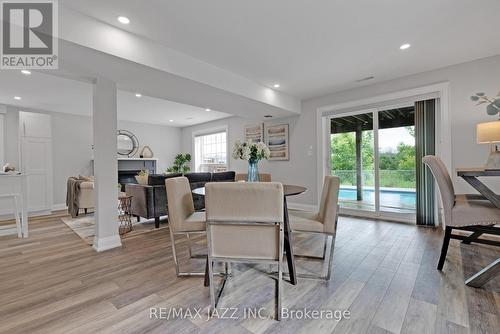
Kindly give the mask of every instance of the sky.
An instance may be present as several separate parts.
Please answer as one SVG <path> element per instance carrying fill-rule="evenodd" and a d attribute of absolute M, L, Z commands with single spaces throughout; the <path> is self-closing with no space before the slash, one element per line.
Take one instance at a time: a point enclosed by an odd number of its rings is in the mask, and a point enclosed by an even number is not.
<path fill-rule="evenodd" d="M 415 138 L 409 134 L 408 130 L 404 126 L 399 128 L 395 128 L 381 129 L 379 131 L 379 146 L 381 152 L 392 152 L 396 151 L 397 146 L 402 142 L 409 145 L 415 145 Z"/>

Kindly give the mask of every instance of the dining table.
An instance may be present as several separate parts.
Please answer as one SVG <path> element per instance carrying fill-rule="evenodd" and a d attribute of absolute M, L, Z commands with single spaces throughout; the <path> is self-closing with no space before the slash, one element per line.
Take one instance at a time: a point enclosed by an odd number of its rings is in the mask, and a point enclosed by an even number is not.
<path fill-rule="evenodd" d="M 303 193 L 307 191 L 307 188 L 302 186 L 296 185 L 283 184 L 284 202 L 284 249 L 287 261 L 288 269 L 289 276 L 291 284 L 296 285 L 297 283 L 297 277 L 294 259 L 293 248 L 293 243 L 292 232 L 289 221 L 287 197 L 295 196 Z M 202 196 L 205 196 L 205 187 L 192 189 L 192 193 Z M 208 257 L 207 259 L 205 274 L 204 286 L 209 286 L 208 263 Z"/>
<path fill-rule="evenodd" d="M 500 195 L 495 193 L 492 189 L 479 178 L 490 177 L 500 177 L 500 170 L 490 170 L 482 168 L 458 168 L 456 171 L 458 176 L 462 178 L 495 206 L 500 210 Z M 474 287 L 481 287 L 500 273 L 500 258 L 498 258 L 483 269 L 472 276 L 465 281 L 466 285 Z M 469 243 L 478 238 L 483 233 L 479 232 L 476 232 L 464 240 L 465 243 Z"/>

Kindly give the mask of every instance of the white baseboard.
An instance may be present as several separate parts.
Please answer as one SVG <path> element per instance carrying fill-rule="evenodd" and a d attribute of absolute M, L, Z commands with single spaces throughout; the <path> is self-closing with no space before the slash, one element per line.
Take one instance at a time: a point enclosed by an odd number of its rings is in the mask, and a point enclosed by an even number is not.
<path fill-rule="evenodd" d="M 52 211 L 66 210 L 67 209 L 67 205 L 64 203 L 60 203 L 58 204 L 54 204 L 52 207 Z"/>
<path fill-rule="evenodd" d="M 310 211 L 318 211 L 318 206 L 309 204 L 297 203 L 291 202 L 287 202 L 287 204 L 288 208 L 292 209 Z"/>
<path fill-rule="evenodd" d="M 119 235 L 115 235 L 111 236 L 100 238 L 99 239 L 96 235 L 94 238 L 93 245 L 94 250 L 98 252 L 100 252 L 115 248 L 120 247 L 122 246 L 121 241 L 121 239 Z"/>
<path fill-rule="evenodd" d="M 14 219 L 14 215 L 12 212 L 12 210 L 3 210 L 1 211 L 0 212 L 0 221 L 6 220 L 10 220 Z M 34 217 L 41 216 L 50 215 L 52 211 L 48 210 L 39 210 L 37 211 L 29 211 L 28 213 L 28 217 Z"/>

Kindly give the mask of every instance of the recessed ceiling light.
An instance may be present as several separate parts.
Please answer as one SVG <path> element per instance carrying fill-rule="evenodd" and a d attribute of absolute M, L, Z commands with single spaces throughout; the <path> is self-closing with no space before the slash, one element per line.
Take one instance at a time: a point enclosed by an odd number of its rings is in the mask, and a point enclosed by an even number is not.
<path fill-rule="evenodd" d="M 27 70 L 21 70 L 21 73 L 25 75 L 30 75 L 31 73 L 31 71 Z"/>
<path fill-rule="evenodd" d="M 120 23 L 125 24 L 129 24 L 130 22 L 129 18 L 128 18 L 124 16 L 120 16 L 117 18 Z"/>
<path fill-rule="evenodd" d="M 142 94 L 138 93 L 137 93 L 134 95 L 138 98 L 142 97 Z"/>
<path fill-rule="evenodd" d="M 276 83 L 272 86 L 275 88 L 279 88 L 280 86 L 280 84 Z"/>
<path fill-rule="evenodd" d="M 271 118 L 274 116 L 270 115 L 266 115 L 263 117 L 267 118 Z"/>
<path fill-rule="evenodd" d="M 408 43 L 404 43 L 406 44 L 402 44 L 400 47 L 401 50 L 405 50 L 409 48 L 410 48 L 411 45 Z"/>
<path fill-rule="evenodd" d="M 212 110 L 210 108 L 206 108 L 205 111 L 210 112 Z"/>
<path fill-rule="evenodd" d="M 170 119 L 169 122 L 174 122 L 174 120 Z"/>
<path fill-rule="evenodd" d="M 17 96 L 14 96 L 14 99 L 17 100 L 21 100 L 21 97 Z"/>

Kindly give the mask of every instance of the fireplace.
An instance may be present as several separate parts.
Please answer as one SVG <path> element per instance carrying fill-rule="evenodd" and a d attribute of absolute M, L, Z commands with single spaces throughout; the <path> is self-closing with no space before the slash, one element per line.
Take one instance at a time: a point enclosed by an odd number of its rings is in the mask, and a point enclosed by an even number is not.
<path fill-rule="evenodd" d="M 135 176 L 142 170 L 147 170 L 151 175 L 156 173 L 157 158 L 118 158 L 118 181 L 121 185 L 121 191 L 125 191 L 125 184 L 137 183 Z M 93 168 L 93 161 L 92 159 L 92 170 Z"/>
<path fill-rule="evenodd" d="M 124 192 L 125 190 L 125 184 L 129 184 L 132 183 L 136 184 L 137 182 L 135 178 L 135 174 L 136 175 L 141 171 L 139 170 L 121 170 L 119 171 L 118 172 L 118 183 L 121 184 L 121 191 Z"/>

